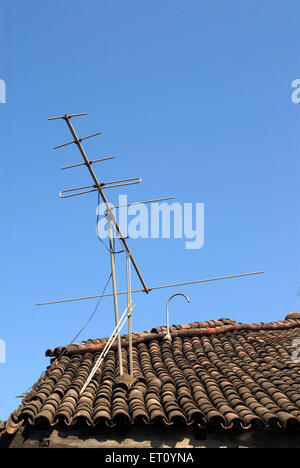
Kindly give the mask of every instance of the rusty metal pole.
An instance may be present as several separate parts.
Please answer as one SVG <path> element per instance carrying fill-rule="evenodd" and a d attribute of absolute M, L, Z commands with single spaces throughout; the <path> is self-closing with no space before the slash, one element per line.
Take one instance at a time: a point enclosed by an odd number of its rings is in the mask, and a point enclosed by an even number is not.
<path fill-rule="evenodd" d="M 111 223 L 110 215 L 108 214 L 107 216 L 109 231 L 110 254 L 111 264 L 112 279 L 113 289 L 114 306 L 115 314 L 115 321 L 117 329 L 116 331 L 117 335 L 118 351 L 119 363 L 120 375 L 122 378 L 123 374 L 122 350 L 121 347 L 121 339 L 119 327 L 119 321 L 118 304 L 117 295 L 116 278 L 115 265 L 114 252 L 113 233 L 113 229 Z"/>

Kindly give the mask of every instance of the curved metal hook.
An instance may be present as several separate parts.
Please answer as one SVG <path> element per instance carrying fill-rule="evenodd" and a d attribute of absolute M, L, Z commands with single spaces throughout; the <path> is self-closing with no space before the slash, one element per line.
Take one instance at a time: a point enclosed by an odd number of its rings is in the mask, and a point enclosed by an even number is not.
<path fill-rule="evenodd" d="M 185 297 L 188 303 L 190 303 L 190 301 L 187 295 L 183 293 L 176 293 L 171 296 L 170 297 L 167 302 L 166 307 L 166 313 L 167 331 L 166 338 L 170 340 L 171 340 L 171 337 L 169 323 L 169 315 L 168 306 L 170 301 L 176 296 L 181 296 Z"/>

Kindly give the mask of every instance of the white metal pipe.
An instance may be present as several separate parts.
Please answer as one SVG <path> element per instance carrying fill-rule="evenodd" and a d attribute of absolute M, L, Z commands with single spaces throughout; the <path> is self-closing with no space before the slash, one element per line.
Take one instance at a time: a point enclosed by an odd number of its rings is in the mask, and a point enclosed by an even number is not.
<path fill-rule="evenodd" d="M 115 264 L 114 255 L 113 234 L 113 230 L 110 218 L 108 214 L 109 236 L 110 249 L 111 267 L 112 278 L 113 290 L 114 307 L 115 313 L 115 321 L 117 328 L 119 323 L 118 304 L 117 294 L 116 279 Z M 123 364 L 122 359 L 121 340 L 119 332 L 118 333 L 118 350 L 119 362 L 120 376 L 123 376 Z M 118 327 L 117 330 L 118 332 Z"/>
<path fill-rule="evenodd" d="M 127 313 L 128 309 L 127 306 L 121 318 L 113 331 L 102 352 L 94 366 L 87 380 L 82 388 L 80 393 L 82 394 L 90 382 L 96 372 L 100 366 L 103 360 L 110 349 L 117 336 L 120 336 L 120 332 L 126 322 L 128 318 L 128 316 L 124 317 Z"/>
<path fill-rule="evenodd" d="M 127 282 L 127 296 L 128 318 L 128 333 L 129 349 L 128 347 L 129 355 L 129 373 L 132 378 L 133 376 L 133 361 L 132 340 L 132 318 L 131 297 L 131 281 L 130 260 L 130 256 L 127 252 L 126 258 Z"/>

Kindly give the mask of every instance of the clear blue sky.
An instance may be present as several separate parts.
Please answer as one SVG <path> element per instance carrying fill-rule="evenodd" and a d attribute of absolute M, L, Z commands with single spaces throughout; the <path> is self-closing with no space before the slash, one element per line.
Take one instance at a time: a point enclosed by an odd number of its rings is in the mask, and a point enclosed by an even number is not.
<path fill-rule="evenodd" d="M 178 298 L 170 305 L 171 323 L 179 323 L 227 317 L 243 322 L 265 322 L 283 319 L 288 312 L 300 310 L 299 241 L 299 106 L 291 102 L 291 82 L 299 76 L 299 2 L 295 0 L 162 1 L 47 0 L 1 1 L 1 51 L 0 76 L 7 84 L 7 104 L 0 104 L 1 134 L 1 316 L 0 338 L 7 342 L 7 364 L 0 364 L 0 419 L 6 419 L 21 401 L 14 397 L 27 390 L 50 362 L 44 355 L 46 348 L 67 344 L 93 311 L 94 301 L 38 308 L 35 303 L 44 300 L 101 293 L 109 273 L 109 257 L 95 236 L 95 213 L 97 200 L 94 194 L 62 201 L 57 194 L 62 188 L 90 184 L 90 178 L 84 167 L 62 172 L 60 166 L 81 161 L 75 146 L 54 152 L 53 147 L 71 139 L 63 121 L 47 122 L 47 117 L 68 113 L 89 112 L 88 116 L 73 121 L 81 136 L 101 129 L 104 134 L 84 144 L 90 158 L 114 155 L 119 159 L 95 167 L 100 180 L 141 176 L 143 183 L 125 191 L 131 201 L 173 195 L 178 202 L 203 202 L 205 206 L 205 244 L 201 250 L 185 250 L 183 240 L 130 240 L 130 246 L 149 286 L 259 270 L 265 270 L 265 275 L 223 281 L 135 296 L 134 331 L 142 331 L 165 323 L 165 304 L 170 294 L 181 291 L 189 294 L 191 305 Z M 105 299 L 92 323 L 80 339 L 108 336 L 113 329 L 113 302 Z M 118 258 L 119 278 L 124 276 L 124 263 Z M 135 276 L 133 287 L 140 287 Z"/>

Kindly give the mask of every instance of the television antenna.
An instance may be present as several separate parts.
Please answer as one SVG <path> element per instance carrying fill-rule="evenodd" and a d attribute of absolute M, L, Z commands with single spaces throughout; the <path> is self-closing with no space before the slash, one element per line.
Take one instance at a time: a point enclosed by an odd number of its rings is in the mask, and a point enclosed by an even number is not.
<path fill-rule="evenodd" d="M 113 297 L 115 317 L 115 329 L 109 340 L 110 346 L 116 338 L 117 340 L 120 379 L 125 378 L 123 368 L 120 330 L 128 319 L 129 364 L 129 378 L 133 379 L 132 336 L 132 312 L 133 308 L 131 298 L 131 294 L 143 292 L 147 294 L 152 291 L 156 290 L 219 280 L 262 274 L 263 271 L 252 272 L 198 280 L 185 282 L 148 287 L 145 282 L 124 236 L 114 214 L 114 209 L 139 204 L 152 203 L 175 198 L 173 197 L 167 197 L 139 202 L 135 202 L 125 205 L 113 206 L 109 203 L 104 191 L 111 188 L 132 185 L 140 183 L 142 179 L 139 177 L 130 178 L 105 182 L 100 182 L 95 173 L 93 167 L 94 164 L 108 160 L 114 159 L 114 155 L 94 160 L 89 160 L 82 146 L 82 141 L 96 136 L 102 134 L 99 132 L 79 138 L 71 122 L 72 118 L 88 115 L 86 113 L 79 113 L 48 118 L 48 120 L 58 120 L 60 119 L 65 121 L 72 136 L 73 140 L 54 147 L 55 150 L 72 144 L 76 145 L 83 159 L 83 163 L 77 163 L 62 167 L 63 170 L 69 169 L 77 167 L 86 166 L 91 176 L 93 183 L 92 185 L 65 189 L 60 192 L 60 198 L 68 198 L 93 192 L 97 192 L 104 203 L 106 208 L 106 217 L 108 224 L 110 261 L 113 292 L 112 294 L 106 294 L 81 297 L 77 298 L 63 299 L 47 302 L 41 302 L 35 305 L 41 306 L 62 303 L 86 300 L 102 297 Z M 122 245 L 126 255 L 126 265 L 127 291 L 117 292 L 115 261 L 114 237 L 116 237 Z M 119 318 L 118 301 L 118 296 L 127 294 L 127 307 L 120 320 Z M 131 290 L 131 265 L 135 271 L 141 284 L 141 288 L 136 290 Z M 88 381 L 91 379 L 100 364 L 96 363 L 89 377 Z"/>

